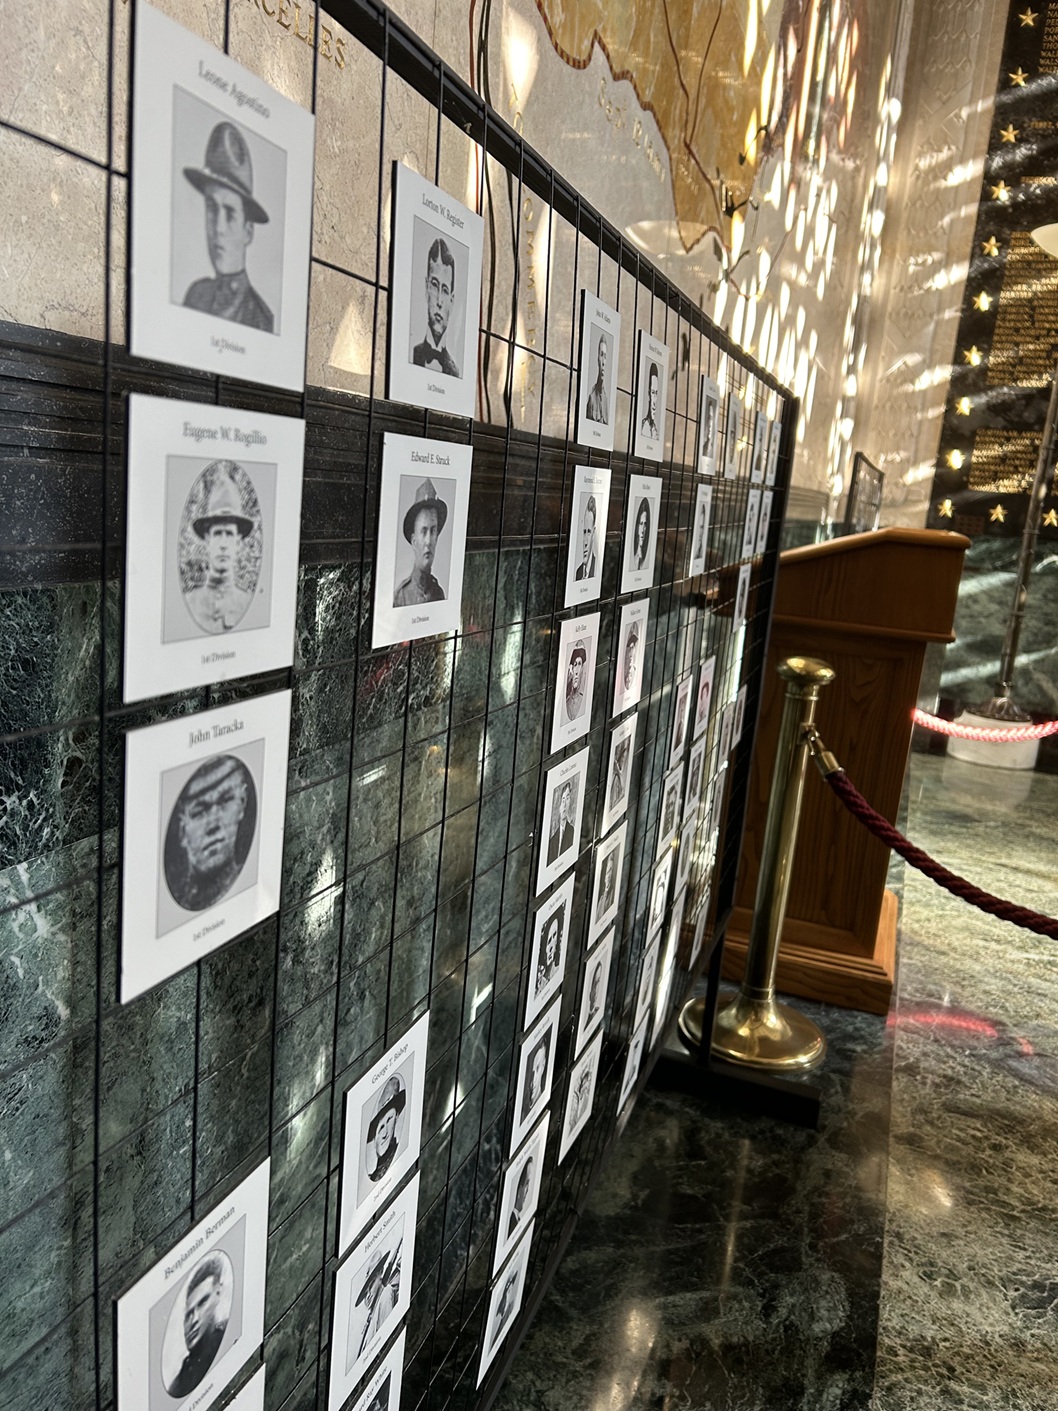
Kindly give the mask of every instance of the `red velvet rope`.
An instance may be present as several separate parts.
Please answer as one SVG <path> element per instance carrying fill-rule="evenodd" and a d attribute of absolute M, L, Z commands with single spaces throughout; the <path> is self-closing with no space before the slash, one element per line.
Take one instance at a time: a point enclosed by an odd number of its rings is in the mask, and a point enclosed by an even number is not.
<path fill-rule="evenodd" d="M 1058 940 L 1058 920 L 1000 898 L 980 888 L 942 866 L 909 840 L 872 807 L 850 781 L 844 771 L 839 769 L 825 776 L 826 781 L 851 814 L 867 827 L 879 840 L 897 852 L 914 867 L 954 895 L 990 914 L 1041 935 Z"/>
<path fill-rule="evenodd" d="M 1058 733 L 1058 720 L 1034 725 L 1019 725 L 1013 724 L 997 727 L 972 727 L 943 719 L 916 708 L 911 712 L 914 723 L 929 730 L 949 736 L 990 743 L 1009 743 L 1036 740 Z"/>

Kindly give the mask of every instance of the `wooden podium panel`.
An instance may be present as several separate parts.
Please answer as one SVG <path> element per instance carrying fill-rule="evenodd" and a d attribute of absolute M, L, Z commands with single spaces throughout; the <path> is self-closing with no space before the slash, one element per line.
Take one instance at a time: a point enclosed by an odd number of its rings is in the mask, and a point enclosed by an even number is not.
<path fill-rule="evenodd" d="M 895 822 L 902 789 L 926 644 L 950 640 L 963 557 L 970 540 L 952 533 L 896 528 L 850 536 L 782 553 L 734 909 L 725 940 L 724 975 L 738 979 L 742 975 L 784 692 L 775 668 L 785 658 L 796 654 L 822 658 L 836 671 L 836 680 L 821 693 L 817 716 L 820 733 L 861 792 L 887 818 Z M 889 854 L 840 804 L 810 763 L 777 973 L 779 990 L 875 1013 L 887 1013 L 895 968 L 897 899 L 884 891 Z"/>

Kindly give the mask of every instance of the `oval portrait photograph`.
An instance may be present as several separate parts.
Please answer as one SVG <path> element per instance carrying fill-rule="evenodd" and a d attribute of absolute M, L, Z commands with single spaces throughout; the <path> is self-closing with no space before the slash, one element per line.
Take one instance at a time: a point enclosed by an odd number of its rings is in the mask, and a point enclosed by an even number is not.
<path fill-rule="evenodd" d="M 253 602 L 261 572 L 263 548 L 263 530 L 261 506 L 251 478 L 242 465 L 232 460 L 217 460 L 208 465 L 194 481 L 183 509 L 179 530 L 178 565 L 180 588 L 185 606 L 195 624 L 204 632 L 218 636 L 239 626 Z"/>
<path fill-rule="evenodd" d="M 204 1379 L 218 1356 L 232 1315 L 235 1279 L 232 1261 L 223 1250 L 213 1250 L 194 1266 L 174 1303 L 167 1323 L 161 1351 L 161 1380 L 170 1398 L 180 1400 L 190 1395 Z"/>
<path fill-rule="evenodd" d="M 182 787 L 170 814 L 165 835 L 163 859 L 166 885 L 174 901 L 185 910 L 200 911 L 222 900 L 234 888 L 253 845 L 258 813 L 257 793 L 250 769 L 234 755 L 219 755 L 203 762 Z"/>

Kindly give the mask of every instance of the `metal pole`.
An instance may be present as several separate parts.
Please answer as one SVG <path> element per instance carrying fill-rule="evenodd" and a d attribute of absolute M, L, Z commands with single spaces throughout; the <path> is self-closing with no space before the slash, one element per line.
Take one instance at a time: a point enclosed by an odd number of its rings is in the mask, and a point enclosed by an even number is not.
<path fill-rule="evenodd" d="M 806 731 L 813 723 L 820 690 L 835 678 L 828 664 L 813 658 L 793 657 L 780 664 L 778 674 L 787 682 L 743 982 L 734 1000 L 717 1014 L 712 1039 L 712 1054 L 735 1063 L 775 1071 L 806 1070 L 820 1063 L 825 1053 L 825 1038 L 816 1025 L 797 1010 L 775 1000 L 775 972 L 792 871 L 808 753 Z"/>

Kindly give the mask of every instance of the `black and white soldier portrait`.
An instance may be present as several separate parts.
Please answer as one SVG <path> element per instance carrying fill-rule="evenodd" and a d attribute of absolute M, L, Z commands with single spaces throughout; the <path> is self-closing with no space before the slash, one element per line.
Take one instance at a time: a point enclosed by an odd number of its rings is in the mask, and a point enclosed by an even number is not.
<path fill-rule="evenodd" d="M 600 623 L 600 613 L 562 621 L 559 632 L 555 697 L 550 748 L 552 753 L 586 735 L 590 729 L 594 688 L 595 666 Z"/>
<path fill-rule="evenodd" d="M 593 1105 L 596 1082 L 601 1056 L 603 1035 L 600 1031 L 585 1051 L 575 1062 L 571 1068 L 558 1157 L 559 1165 L 563 1161 L 589 1120 Z"/>
<path fill-rule="evenodd" d="M 471 445 L 413 437 L 384 432 L 374 582 L 374 613 L 372 645 L 378 647 L 455 631 L 460 625 L 472 457 Z"/>
<path fill-rule="evenodd" d="M 744 625 L 748 609 L 750 583 L 752 568 L 751 564 L 742 564 L 739 569 L 736 588 L 732 627 L 732 631 L 737 633 Z"/>
<path fill-rule="evenodd" d="M 269 1161 L 263 1162 L 206 1214 L 117 1300 L 116 1404 L 120 1411 L 139 1408 L 143 1411 L 206 1411 L 220 1401 L 233 1378 L 262 1342 L 268 1213 Z M 253 1391 L 247 1388 L 231 1405 L 249 1411 L 262 1405 L 260 1381 Z"/>
<path fill-rule="evenodd" d="M 605 836 L 627 811 L 638 714 L 632 714 L 616 726 L 611 734 L 607 772 L 603 784 L 603 808 L 599 830 L 601 836 Z"/>
<path fill-rule="evenodd" d="M 305 424 L 301 419 L 134 394 L 129 397 L 124 670 L 123 695 L 128 702 L 292 664 Z"/>
<path fill-rule="evenodd" d="M 705 731 L 709 721 L 712 702 L 713 685 L 716 668 L 716 655 L 712 654 L 700 667 L 696 697 L 693 729 L 692 733 L 695 740 L 699 739 Z"/>
<path fill-rule="evenodd" d="M 713 491 L 712 486 L 699 484 L 696 489 L 696 494 L 689 541 L 690 549 L 688 568 L 688 577 L 694 577 L 706 572 L 708 545 Z"/>
<path fill-rule="evenodd" d="M 699 473 L 703 475 L 714 475 L 717 468 L 717 453 L 719 438 L 720 394 L 717 382 L 703 373 L 700 384 L 700 409 Z"/>
<path fill-rule="evenodd" d="M 673 865 L 672 848 L 666 847 L 654 868 L 650 881 L 649 904 L 647 927 L 647 937 L 651 936 L 661 927 L 668 898 L 668 891 Z"/>
<path fill-rule="evenodd" d="M 649 599 L 642 599 L 623 605 L 618 629 L 614 697 L 612 714 L 616 716 L 638 704 L 642 694 L 644 665 L 649 608 Z"/>
<path fill-rule="evenodd" d="M 544 783 L 538 871 L 536 891 L 538 895 L 559 878 L 575 863 L 579 849 L 589 750 L 585 748 L 547 770 Z"/>
<path fill-rule="evenodd" d="M 688 674 L 677 683 L 674 695 L 672 735 L 669 762 L 670 770 L 681 759 L 686 748 L 689 735 L 691 696 L 693 677 Z"/>
<path fill-rule="evenodd" d="M 671 768 L 664 778 L 660 811 L 659 832 L 655 857 L 660 857 L 664 851 L 667 856 L 679 825 L 681 812 L 683 767 L 681 760 Z"/>
<path fill-rule="evenodd" d="M 542 1179 L 549 1126 L 549 1116 L 545 1113 L 523 1145 L 511 1160 L 504 1176 L 498 1209 L 496 1246 L 492 1266 L 494 1274 L 504 1264 L 511 1250 L 531 1223 L 537 1208 Z"/>
<path fill-rule="evenodd" d="M 762 493 L 759 488 L 753 487 L 748 491 L 746 509 L 740 553 L 741 558 L 754 556 L 757 537 L 757 532 Z"/>
<path fill-rule="evenodd" d="M 736 478 L 738 471 L 738 455 L 740 447 L 740 401 L 731 388 L 728 389 L 724 444 L 724 476 L 727 480 Z"/>
<path fill-rule="evenodd" d="M 575 1054 L 579 1055 L 588 1039 L 603 1022 L 607 1001 L 610 971 L 616 931 L 611 927 L 588 955 L 584 963 L 582 988 L 574 1050 Z"/>
<path fill-rule="evenodd" d="M 547 858 L 549 865 L 573 848 L 576 836 L 574 819 L 579 785 L 578 780 L 566 780 L 553 791 L 551 807 L 551 820 L 547 848 Z"/>
<path fill-rule="evenodd" d="M 230 940 L 277 910 L 286 804 L 286 779 L 291 693 L 277 692 L 130 731 L 126 738 L 125 803 L 126 814 L 122 858 L 121 999 L 123 1003 Z"/>
<path fill-rule="evenodd" d="M 532 1244 L 533 1223 L 531 1221 L 518 1241 L 508 1262 L 495 1278 L 490 1292 L 482 1337 L 482 1346 L 476 1385 L 480 1387 L 491 1364 L 515 1322 L 522 1303 L 528 1260 Z"/>
<path fill-rule="evenodd" d="M 662 482 L 660 478 L 635 475 L 629 475 L 628 480 L 628 492 L 621 583 L 621 593 L 650 589 L 653 583 L 660 514 Z"/>
<path fill-rule="evenodd" d="M 548 1076 L 551 1065 L 551 1053 L 552 1033 L 550 1029 L 545 1028 L 544 1032 L 534 1042 L 530 1048 L 526 1070 L 523 1076 L 520 1094 L 519 1119 L 521 1123 L 526 1124 L 534 1110 L 538 1108 L 543 1101 L 549 1086 Z"/>
<path fill-rule="evenodd" d="M 406 607 L 442 601 L 446 598 L 444 587 L 432 571 L 437 558 L 438 541 L 448 519 L 448 503 L 438 492 L 438 488 L 431 479 L 427 478 L 416 486 L 412 503 L 404 514 L 402 527 L 403 539 L 410 548 L 411 564 L 410 572 L 396 584 L 393 595 L 393 607 Z M 395 575 L 407 564 L 408 554 L 399 551 Z"/>
<path fill-rule="evenodd" d="M 391 399 L 463 416 L 473 416 L 475 407 L 483 229 L 483 219 L 404 163 L 394 163 L 387 384 Z"/>
<path fill-rule="evenodd" d="M 166 828 L 163 861 L 165 883 L 172 898 L 185 911 L 201 911 L 216 904 L 233 891 L 242 874 L 254 843 L 258 814 L 257 790 L 251 771 L 240 757 L 227 754 L 210 758 L 197 767 L 177 797 Z M 243 885 L 252 885 L 255 876 L 245 878 Z"/>
<path fill-rule="evenodd" d="M 627 826 L 626 822 L 620 825 L 607 837 L 597 844 L 596 850 L 592 899 L 589 921 L 588 940 L 590 944 L 617 919 L 622 890 L 621 886 Z"/>
<path fill-rule="evenodd" d="M 569 543 L 566 561 L 565 607 L 572 607 L 597 600 L 601 592 L 603 560 L 607 522 L 611 471 L 606 467 L 598 468 L 579 466 L 574 469 L 570 502 Z"/>
<path fill-rule="evenodd" d="M 774 497 L 774 491 L 769 489 L 764 491 L 762 495 L 755 550 L 756 555 L 761 555 L 766 551 Z"/>
<path fill-rule="evenodd" d="M 358 1400 L 350 1406 L 350 1411 L 398 1411 L 401 1397 L 406 1332 L 401 1333 L 380 1363 L 372 1372 L 359 1395 Z"/>
<path fill-rule="evenodd" d="M 307 314 L 314 141 L 314 116 L 207 41 L 144 4 L 138 7 L 133 64 L 130 347 L 134 354 L 295 390 L 303 386 Z"/>
<path fill-rule="evenodd" d="M 631 1040 L 626 1060 L 617 1104 L 618 1112 L 622 1110 L 630 1097 L 635 1086 L 640 1070 L 647 1034 L 648 1014 L 637 1026 Z"/>
<path fill-rule="evenodd" d="M 613 450 L 618 353 L 620 333 L 620 314 L 586 289 L 582 289 L 580 303 L 579 367 L 575 438 L 578 443 L 606 450 Z"/>
<path fill-rule="evenodd" d="M 515 1153 L 547 1107 L 552 1085 L 556 1052 L 558 1029 L 562 1006 L 560 1000 L 555 1000 L 521 1041 L 514 1095 L 510 1152 Z"/>
<path fill-rule="evenodd" d="M 340 1201 L 339 1253 L 343 1252 L 369 1223 L 373 1215 L 382 1208 L 418 1159 L 420 1149 L 429 1012 L 425 1013 L 345 1092 Z"/>
<path fill-rule="evenodd" d="M 659 930 L 648 943 L 643 955 L 634 1018 L 634 1028 L 638 1029 L 641 1023 L 648 1019 L 652 1011 L 661 952 L 661 936 Z"/>
<path fill-rule="evenodd" d="M 567 959 L 569 923 L 573 905 L 575 876 L 571 873 L 563 882 L 536 910 L 533 921 L 533 936 L 524 1021 L 524 1028 L 529 1029 L 561 988 Z"/>
<path fill-rule="evenodd" d="M 755 484 L 762 484 L 765 478 L 766 460 L 768 434 L 768 420 L 762 411 L 754 412 L 751 461 L 751 481 Z"/>
<path fill-rule="evenodd" d="M 634 414 L 634 454 L 660 463 L 664 454 L 668 388 L 668 347 L 641 329 L 638 336 L 636 395 Z"/>
<path fill-rule="evenodd" d="M 350 1323 L 350 1333 L 347 1346 L 347 1369 L 364 1356 L 368 1347 L 386 1333 L 398 1303 L 400 1294 L 404 1238 L 403 1221 L 395 1229 L 389 1239 L 374 1250 L 357 1277 Z"/>

